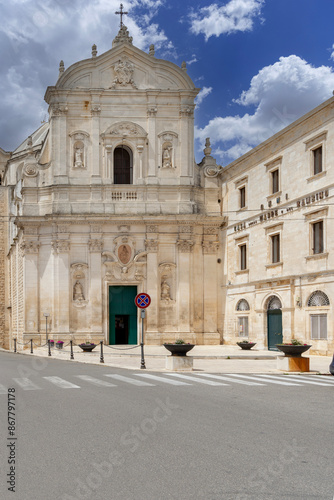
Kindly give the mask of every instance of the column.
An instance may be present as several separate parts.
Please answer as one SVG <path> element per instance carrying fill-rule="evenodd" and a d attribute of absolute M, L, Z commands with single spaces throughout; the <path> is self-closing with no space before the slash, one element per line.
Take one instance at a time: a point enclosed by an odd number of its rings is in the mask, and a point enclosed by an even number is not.
<path fill-rule="evenodd" d="M 147 252 L 147 277 L 146 281 L 147 285 L 146 290 L 140 290 L 146 292 L 150 295 L 151 299 L 151 303 L 147 310 L 147 333 L 157 333 L 158 325 L 158 316 L 159 290 L 158 283 L 159 279 L 158 266 L 158 240 L 150 235 L 149 234 L 150 238 L 145 240 L 145 244 Z"/>
<path fill-rule="evenodd" d="M 203 259 L 204 263 L 203 267 L 204 277 L 203 275 L 204 291 L 204 343 L 205 341 L 205 334 L 212 333 L 218 334 L 218 326 L 217 322 L 218 316 L 218 293 L 217 295 L 218 287 L 217 262 L 217 251 L 220 244 L 216 241 L 203 241 Z"/>
<path fill-rule="evenodd" d="M 191 301 L 190 290 L 190 258 L 194 243 L 192 240 L 184 239 L 180 239 L 177 241 L 178 251 L 178 294 L 179 316 L 179 332 L 190 333 L 190 305 Z"/>
<path fill-rule="evenodd" d="M 23 253 L 24 261 L 23 265 L 24 273 L 24 317 L 25 321 L 24 330 L 25 333 L 33 333 L 37 334 L 39 330 L 38 310 L 39 286 L 38 259 L 39 243 L 37 240 L 29 241 L 24 240 L 21 246 Z"/>
<path fill-rule="evenodd" d="M 102 234 L 94 234 L 96 238 L 89 240 L 90 262 L 90 283 L 88 284 L 90 309 L 90 327 L 92 332 L 99 333 L 102 335 L 102 269 L 101 253 L 103 248 Z"/>

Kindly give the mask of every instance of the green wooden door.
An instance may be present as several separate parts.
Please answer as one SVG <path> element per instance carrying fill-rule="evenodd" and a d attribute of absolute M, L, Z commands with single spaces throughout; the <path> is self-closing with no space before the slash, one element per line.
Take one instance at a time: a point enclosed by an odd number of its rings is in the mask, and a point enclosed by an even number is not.
<path fill-rule="evenodd" d="M 279 309 L 275 309 L 271 310 L 268 310 L 267 313 L 268 338 L 268 350 L 277 350 L 275 343 L 276 344 L 282 343 L 283 336 L 282 335 L 282 311 Z"/>
<path fill-rule="evenodd" d="M 137 344 L 137 308 L 135 305 L 134 300 L 137 294 L 137 286 L 109 286 L 109 342 L 111 345 L 120 344 Z"/>

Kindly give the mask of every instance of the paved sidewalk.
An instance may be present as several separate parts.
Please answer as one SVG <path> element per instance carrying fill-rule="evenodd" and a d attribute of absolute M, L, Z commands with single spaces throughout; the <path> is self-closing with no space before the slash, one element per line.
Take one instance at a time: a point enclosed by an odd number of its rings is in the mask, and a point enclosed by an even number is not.
<path fill-rule="evenodd" d="M 212 345 L 208 346 L 195 346 L 188 355 L 193 357 L 193 370 L 214 373 L 284 373 L 277 369 L 277 357 L 284 355 L 277 352 L 254 348 L 250 351 L 243 351 L 238 346 L 220 345 Z M 140 369 L 141 363 L 141 353 L 140 346 L 129 349 L 129 346 L 119 346 L 112 348 L 103 345 L 104 365 L 134 370 Z M 51 348 L 51 358 L 71 362 L 76 362 L 96 364 L 100 364 L 100 346 L 96 347 L 91 353 L 85 353 L 77 346 L 73 347 L 74 360 L 70 360 L 70 345 L 62 350 Z M 144 346 L 144 353 L 146 369 L 150 371 L 165 371 L 166 355 L 169 355 L 163 346 Z M 329 366 L 332 356 L 320 356 L 310 355 L 310 369 L 312 373 L 329 374 Z M 34 353 L 30 354 L 30 345 L 29 348 L 18 352 L 25 355 L 48 357 L 48 347 L 34 348 Z"/>

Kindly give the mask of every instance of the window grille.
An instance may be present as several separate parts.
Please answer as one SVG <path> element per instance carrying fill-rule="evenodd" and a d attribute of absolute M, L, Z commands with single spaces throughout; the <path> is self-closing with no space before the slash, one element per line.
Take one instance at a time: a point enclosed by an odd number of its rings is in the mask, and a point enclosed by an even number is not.
<path fill-rule="evenodd" d="M 319 314 L 315 315 L 311 315 L 311 339 L 315 340 L 318 339 L 327 339 L 327 315 L 325 314 Z"/>
<path fill-rule="evenodd" d="M 282 306 L 281 302 L 279 298 L 275 296 L 272 296 L 269 300 L 267 309 L 269 310 L 280 309 L 282 308 Z"/>
<path fill-rule="evenodd" d="M 250 308 L 249 304 L 246 299 L 241 299 L 237 304 L 236 310 L 239 311 L 246 311 L 250 310 Z"/>
<path fill-rule="evenodd" d="M 328 297 L 324 292 L 318 290 L 312 293 L 307 303 L 308 307 L 318 307 L 331 305 Z"/>

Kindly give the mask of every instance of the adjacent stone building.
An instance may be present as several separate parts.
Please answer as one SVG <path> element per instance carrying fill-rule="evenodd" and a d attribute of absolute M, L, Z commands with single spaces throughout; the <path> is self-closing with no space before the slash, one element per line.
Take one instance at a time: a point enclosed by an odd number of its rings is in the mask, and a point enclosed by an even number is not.
<path fill-rule="evenodd" d="M 145 321 L 145 343 L 159 344 L 180 338 L 198 344 L 234 343 L 241 338 L 250 338 L 263 347 L 275 348 L 275 343 L 294 337 L 313 344 L 314 351 L 326 353 L 333 349 L 333 242 L 331 231 L 334 174 L 331 162 L 334 145 L 334 97 L 225 168 L 217 165 L 207 138 L 202 163 L 196 164 L 194 157 L 194 100 L 198 92 L 187 73 L 185 62 L 180 68 L 173 63 L 155 58 L 153 45 L 147 54 L 134 47 L 126 27 L 122 26 L 109 51 L 99 56 L 94 45 L 91 57 L 66 69 L 61 61 L 58 82 L 46 90 L 45 99 L 49 106 L 49 119 L 11 154 L 0 150 L 0 211 L 0 342 L 4 347 L 12 346 L 14 337 L 22 344 L 33 338 L 36 343 L 45 343 L 47 329 L 54 340 L 101 341 L 110 344 L 138 344 L 140 337 L 140 316 L 134 304 L 136 293 L 148 292 L 152 299 Z"/>

